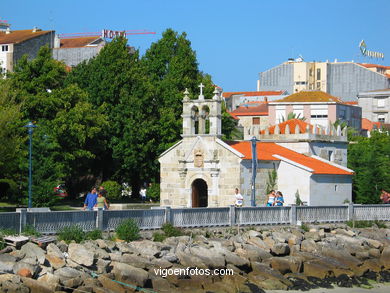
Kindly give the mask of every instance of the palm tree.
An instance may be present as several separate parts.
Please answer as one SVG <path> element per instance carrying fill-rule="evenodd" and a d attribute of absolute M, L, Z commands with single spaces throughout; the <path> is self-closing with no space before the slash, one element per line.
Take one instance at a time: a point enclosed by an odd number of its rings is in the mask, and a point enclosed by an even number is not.
<path fill-rule="evenodd" d="M 295 114 L 297 113 L 289 112 L 287 116 L 287 117 L 286 119 L 283 115 L 282 118 L 282 122 L 283 122 L 294 119 L 298 119 L 303 121 L 307 119 L 304 117 L 300 117 L 301 113 Z"/>

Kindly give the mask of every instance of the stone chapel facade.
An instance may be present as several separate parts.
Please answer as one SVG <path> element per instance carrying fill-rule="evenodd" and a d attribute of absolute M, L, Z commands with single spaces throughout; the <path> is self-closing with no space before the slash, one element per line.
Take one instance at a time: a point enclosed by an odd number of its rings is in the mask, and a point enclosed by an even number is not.
<path fill-rule="evenodd" d="M 244 198 L 244 206 L 250 206 L 251 182 L 252 172 L 251 165 L 252 155 L 249 141 L 234 141 L 226 142 L 222 141 L 221 110 L 222 99 L 217 89 L 211 99 L 205 99 L 202 93 L 202 84 L 201 93 L 196 100 L 189 99 L 187 89 L 183 101 L 183 126 L 182 139 L 162 154 L 159 159 L 160 165 L 160 205 L 174 207 L 220 207 L 232 205 L 235 201 L 234 189 L 239 188 Z M 274 169 L 277 173 L 277 180 L 276 185 L 284 192 L 286 204 L 295 203 L 295 191 L 299 192 L 302 200 L 309 205 L 326 205 L 341 204 L 346 201 L 351 201 L 352 193 L 352 179 L 353 171 L 348 169 L 344 165 L 346 160 L 339 164 L 309 153 L 301 143 L 325 141 L 327 146 L 333 141 L 346 141 L 342 133 L 333 131 L 327 135 L 320 134 L 318 130 L 308 127 L 302 131 L 311 133 L 300 133 L 298 128 L 291 130 L 286 131 L 286 135 L 255 135 L 261 140 L 257 144 L 257 155 L 258 161 L 256 184 L 256 205 L 262 205 L 265 201 L 265 192 L 269 173 Z M 341 150 L 345 145 L 341 143 Z"/>

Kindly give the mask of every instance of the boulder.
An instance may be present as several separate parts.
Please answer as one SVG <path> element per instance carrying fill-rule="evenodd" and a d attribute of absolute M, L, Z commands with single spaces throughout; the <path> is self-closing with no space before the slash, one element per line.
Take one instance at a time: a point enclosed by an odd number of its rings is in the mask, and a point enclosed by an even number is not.
<path fill-rule="evenodd" d="M 390 246 L 386 247 L 383 248 L 385 249 L 383 249 L 380 257 L 379 262 L 385 269 L 390 269 Z"/>
<path fill-rule="evenodd" d="M 64 241 L 62 240 L 56 243 L 56 244 L 58 248 L 59 248 L 62 253 L 66 253 L 68 250 L 68 244 Z"/>
<path fill-rule="evenodd" d="M 111 292 L 124 293 L 128 292 L 123 286 L 107 277 L 103 275 L 99 275 L 98 279 L 104 289 L 111 290 Z"/>
<path fill-rule="evenodd" d="M 225 251 L 227 252 L 224 253 L 225 259 L 227 264 L 231 264 L 237 267 L 248 266 L 249 266 L 249 262 L 248 259 L 242 257 L 232 252 Z"/>
<path fill-rule="evenodd" d="M 372 248 L 371 247 L 368 251 L 370 257 L 374 258 L 379 259 L 381 255 L 381 253 L 379 249 Z"/>
<path fill-rule="evenodd" d="M 0 254 L 0 271 L 4 273 L 13 273 L 13 268 L 16 263 L 18 259 L 15 257 L 11 255 L 7 254 Z"/>
<path fill-rule="evenodd" d="M 204 263 L 202 259 L 187 252 L 182 251 L 178 251 L 176 254 L 178 258 L 180 264 L 185 267 L 195 267 L 202 268 L 204 269 L 209 267 Z"/>
<path fill-rule="evenodd" d="M 6 281 L 2 283 L 0 283 L 1 286 L 0 287 L 1 292 L 5 292 L 14 293 L 12 292 L 19 293 L 29 293 L 30 291 L 30 289 L 21 283 L 14 283 L 10 281 Z"/>
<path fill-rule="evenodd" d="M 45 257 L 45 251 L 35 244 L 30 242 L 27 243 L 21 247 L 21 250 L 24 254 L 25 252 L 25 258 L 33 257 L 34 258 L 36 257 L 39 263 L 40 264 L 44 264 L 46 258 Z"/>
<path fill-rule="evenodd" d="M 244 248 L 236 249 L 235 253 L 238 255 L 251 261 L 261 261 L 269 258 L 273 256 L 269 253 L 269 249 L 267 250 L 251 245 L 244 244 L 243 247 Z"/>
<path fill-rule="evenodd" d="M 116 261 L 121 262 L 122 257 L 122 253 L 118 251 L 114 251 L 116 252 L 109 253 L 109 257 L 112 261 Z"/>
<path fill-rule="evenodd" d="M 123 254 L 120 260 L 120 262 L 130 264 L 135 267 L 139 268 L 144 269 L 151 265 L 151 263 L 147 258 L 139 256 L 132 254 Z"/>
<path fill-rule="evenodd" d="M 139 255 L 140 253 L 134 246 L 128 243 L 124 242 L 116 242 L 116 246 L 119 250 L 122 253 L 126 253 Z"/>
<path fill-rule="evenodd" d="M 172 263 L 177 263 L 179 259 L 178 258 L 174 253 L 168 253 L 162 257 L 162 259 Z"/>
<path fill-rule="evenodd" d="M 303 273 L 305 276 L 318 278 L 320 279 L 324 279 L 331 276 L 333 271 L 334 267 L 328 265 L 322 261 L 318 260 L 314 260 L 310 261 L 304 262 L 303 267 Z"/>
<path fill-rule="evenodd" d="M 51 293 L 53 292 L 51 288 L 49 287 L 44 283 L 34 279 L 29 278 L 21 277 L 21 279 L 24 285 L 30 289 L 30 293 Z"/>
<path fill-rule="evenodd" d="M 160 292 L 170 292 L 172 291 L 172 287 L 169 282 L 165 279 L 160 277 L 161 278 L 158 278 L 152 279 L 152 285 L 154 290 Z"/>
<path fill-rule="evenodd" d="M 268 266 L 264 264 L 256 262 L 252 262 L 251 264 L 253 271 L 248 274 L 248 282 L 256 285 L 261 288 L 268 290 L 287 290 L 288 287 L 292 286 L 291 282 L 285 278 L 283 276 L 280 272 L 273 270 Z"/>
<path fill-rule="evenodd" d="M 64 259 L 64 255 L 63 253 L 58 246 L 53 243 L 49 243 L 46 249 L 47 254 L 49 254 L 58 258 L 60 258 Z"/>
<path fill-rule="evenodd" d="M 304 238 L 307 239 L 311 239 L 315 241 L 316 242 L 321 241 L 321 237 L 319 233 L 315 229 L 314 231 L 306 232 L 305 231 Z"/>
<path fill-rule="evenodd" d="M 290 253 L 290 249 L 288 244 L 286 243 L 275 243 L 271 249 L 271 253 L 275 255 L 281 256 L 288 255 Z"/>
<path fill-rule="evenodd" d="M 112 262 L 113 270 L 114 275 L 116 280 L 123 282 L 129 281 L 129 282 L 138 286 L 144 287 L 145 284 L 148 279 L 148 273 L 142 269 L 127 264 L 116 262 Z"/>
<path fill-rule="evenodd" d="M 155 267 L 162 268 L 164 269 L 172 267 L 173 265 L 172 263 L 164 259 L 154 259 L 151 261 L 151 265 Z"/>
<path fill-rule="evenodd" d="M 61 289 L 59 277 L 55 275 L 50 273 L 47 273 L 39 278 L 38 277 L 38 281 L 43 283 L 53 291 L 57 291 Z"/>
<path fill-rule="evenodd" d="M 96 263 L 97 273 L 100 274 L 104 274 L 108 272 L 109 270 L 109 266 L 111 263 L 111 261 L 110 260 L 98 259 Z"/>
<path fill-rule="evenodd" d="M 383 248 L 383 244 L 379 241 L 372 239 L 367 239 L 367 242 L 368 246 L 372 248 L 381 250 Z"/>
<path fill-rule="evenodd" d="M 221 253 L 222 252 L 218 249 L 214 248 L 208 249 L 202 246 L 197 246 L 199 247 L 192 247 L 188 250 L 192 255 L 199 258 L 207 267 L 212 268 L 217 268 L 224 267 L 225 265 L 225 257 L 219 253 Z"/>
<path fill-rule="evenodd" d="M 295 237 L 294 235 L 288 232 L 283 231 L 281 232 L 274 231 L 272 234 L 272 238 L 278 243 L 287 243 L 289 238 L 294 237 Z"/>
<path fill-rule="evenodd" d="M 83 279 L 80 277 L 75 277 L 77 278 L 66 279 L 68 280 L 63 280 L 62 283 L 65 287 L 72 288 L 76 288 L 82 285 L 83 283 Z"/>
<path fill-rule="evenodd" d="M 83 245 L 75 243 L 71 243 L 68 248 L 68 252 L 69 256 L 70 259 L 78 264 L 83 265 L 89 267 L 93 265 L 94 261 L 94 253 L 90 250 L 86 249 Z"/>
<path fill-rule="evenodd" d="M 51 254 L 47 254 L 46 257 L 47 261 L 49 262 L 50 266 L 54 268 L 54 269 L 58 269 L 65 266 L 66 264 L 65 259 L 57 256 L 58 255 Z"/>
<path fill-rule="evenodd" d="M 73 268 L 68 267 L 64 267 L 55 271 L 54 274 L 55 276 L 59 277 L 60 281 L 62 282 L 69 279 L 76 278 L 82 276 L 82 272 Z"/>
<path fill-rule="evenodd" d="M 317 247 L 316 242 L 312 239 L 306 239 L 302 241 L 301 246 L 301 251 L 303 252 L 307 252 L 311 253 L 317 251 Z"/>
<path fill-rule="evenodd" d="M 22 261 L 21 261 L 14 264 L 13 271 L 14 273 L 24 277 L 28 277 L 30 278 L 34 276 L 35 276 L 39 269 L 39 265 L 35 264 L 26 263 Z"/>
<path fill-rule="evenodd" d="M 245 233 L 251 238 L 256 238 L 254 237 L 262 238 L 262 236 L 260 232 L 254 230 L 250 230 Z"/>
<path fill-rule="evenodd" d="M 273 257 L 267 260 L 267 264 L 268 262 L 272 268 L 273 269 L 278 271 L 282 274 L 293 273 L 300 273 L 300 272 L 302 268 L 302 260 L 300 257 L 294 256 L 288 256 L 283 258 L 279 257 Z"/>
<path fill-rule="evenodd" d="M 253 237 L 255 238 L 251 238 L 248 240 L 248 244 L 249 243 L 260 248 L 269 252 L 270 250 L 270 246 L 264 242 L 264 241 L 257 237 Z"/>
<path fill-rule="evenodd" d="M 335 230 L 336 234 L 341 234 L 347 236 L 352 237 L 356 236 L 356 233 L 354 231 L 340 228 L 338 228 Z"/>
<path fill-rule="evenodd" d="M 271 237 L 265 237 L 263 240 L 269 250 L 271 248 L 275 245 L 275 240 Z"/>
<path fill-rule="evenodd" d="M 160 249 L 162 245 L 159 243 L 154 242 L 149 240 L 144 240 L 142 241 L 135 241 L 131 243 L 131 245 L 135 251 L 136 250 L 140 255 L 145 256 L 155 257 L 158 256 L 160 253 L 161 249 Z M 121 251 L 124 253 L 125 253 L 125 251 Z"/>
<path fill-rule="evenodd" d="M 32 274 L 31 270 L 27 268 L 24 268 L 24 267 L 20 269 L 15 273 L 18 275 L 22 277 L 32 278 L 33 275 Z"/>

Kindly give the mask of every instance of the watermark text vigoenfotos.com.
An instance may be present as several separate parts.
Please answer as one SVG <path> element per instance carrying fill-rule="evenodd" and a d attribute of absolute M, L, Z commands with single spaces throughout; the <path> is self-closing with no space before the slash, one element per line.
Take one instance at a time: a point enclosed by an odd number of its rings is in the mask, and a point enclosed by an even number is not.
<path fill-rule="evenodd" d="M 234 271 L 231 269 L 211 269 L 189 268 L 191 267 L 183 268 L 164 268 L 164 269 L 160 267 L 159 269 L 154 269 L 155 274 L 164 278 L 171 275 L 180 276 L 218 276 L 233 275 Z"/>

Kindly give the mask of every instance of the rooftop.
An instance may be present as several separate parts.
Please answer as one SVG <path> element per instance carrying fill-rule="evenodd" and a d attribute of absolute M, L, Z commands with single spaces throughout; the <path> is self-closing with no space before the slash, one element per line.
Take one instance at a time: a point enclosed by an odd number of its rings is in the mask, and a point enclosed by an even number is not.
<path fill-rule="evenodd" d="M 281 146 L 275 143 L 267 142 L 258 142 L 256 148 L 258 160 L 263 160 L 280 161 L 281 159 L 273 155 L 278 155 L 296 163 L 304 166 L 308 168 L 313 170 L 312 173 L 315 174 L 348 175 L 353 175 L 353 173 L 348 171 L 341 167 L 334 166 L 333 164 L 311 157 L 301 154 Z M 226 143 L 244 155 L 243 159 L 250 160 L 252 159 L 251 141 L 231 141 Z"/>
<path fill-rule="evenodd" d="M 33 38 L 50 33 L 54 33 L 54 31 L 44 31 L 37 29 L 35 31 L 31 29 L 29 30 L 17 30 L 13 31 L 12 29 L 9 33 L 4 32 L 0 32 L 0 44 L 15 44 L 20 43 Z"/>
<path fill-rule="evenodd" d="M 379 122 L 374 122 L 368 119 L 364 118 L 362 118 L 362 124 L 361 128 L 364 130 L 372 131 L 374 129 L 380 129 L 381 127 L 381 123 Z"/>
<path fill-rule="evenodd" d="M 266 103 L 251 103 L 253 104 L 238 107 L 238 108 L 231 112 L 229 113 L 233 116 L 267 116 L 268 114 L 268 104 Z"/>
<path fill-rule="evenodd" d="M 329 94 L 321 91 L 303 91 L 296 93 L 279 100 L 278 100 L 274 102 L 329 102 L 344 103 L 340 99 Z"/>
<path fill-rule="evenodd" d="M 360 65 L 367 68 L 379 68 L 388 69 L 389 71 L 390 67 L 390 66 L 387 66 L 375 64 L 361 63 L 357 63 Z"/>
<path fill-rule="evenodd" d="M 224 92 L 223 95 L 224 98 L 228 98 L 234 95 L 251 96 L 276 96 L 281 95 L 286 92 L 284 91 L 280 90 L 282 91 L 251 91 L 233 92 Z"/>
<path fill-rule="evenodd" d="M 97 40 L 101 38 L 100 37 L 94 36 L 92 37 L 84 37 L 70 38 L 66 38 L 60 39 L 60 48 L 73 48 L 84 47 Z"/>

